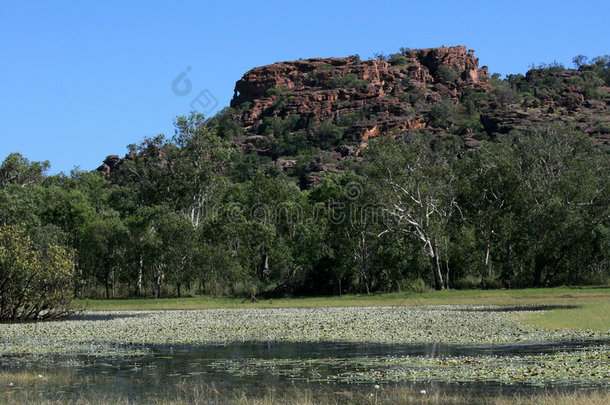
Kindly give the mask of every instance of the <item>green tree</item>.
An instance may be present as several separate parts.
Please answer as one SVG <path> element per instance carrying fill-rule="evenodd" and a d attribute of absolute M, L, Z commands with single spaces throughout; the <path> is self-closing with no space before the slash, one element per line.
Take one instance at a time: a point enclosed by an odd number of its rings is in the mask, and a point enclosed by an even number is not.
<path fill-rule="evenodd" d="M 0 166 L 0 188 L 4 189 L 10 184 L 16 184 L 22 187 L 29 185 L 38 184 L 42 182 L 45 173 L 50 166 L 49 161 L 39 162 L 31 162 L 19 153 L 10 153 L 5 159 Z"/>
<path fill-rule="evenodd" d="M 210 210 L 214 194 L 220 189 L 225 181 L 223 174 L 229 171 L 232 163 L 233 150 L 227 142 L 216 135 L 216 131 L 205 125 L 204 116 L 201 114 L 193 113 L 189 116 L 178 117 L 175 123 L 176 133 L 173 139 L 180 150 L 172 168 L 171 183 L 172 194 L 176 200 L 176 209 L 188 217 L 195 228 L 199 226 L 206 214 L 206 210 Z"/>
<path fill-rule="evenodd" d="M 430 107 L 429 116 L 430 120 L 437 125 L 444 126 L 448 125 L 455 111 L 455 107 L 453 103 L 450 98 L 446 98 L 441 101 L 436 102 Z"/>
<path fill-rule="evenodd" d="M 521 186 L 518 195 L 522 204 L 517 212 L 520 225 L 519 244 L 523 268 L 533 268 L 533 273 L 525 274 L 525 282 L 538 286 L 555 283 L 554 278 L 580 272 L 592 259 L 592 234 L 597 224 L 607 223 L 610 189 L 607 179 L 610 172 L 608 155 L 597 151 L 589 138 L 568 126 L 560 124 L 546 124 L 534 127 L 526 133 L 514 134 L 511 141 L 517 164 L 516 171 Z"/>
<path fill-rule="evenodd" d="M 334 266 L 332 276 L 339 286 L 339 295 L 344 287 L 350 287 L 344 282 L 354 275 L 360 286 L 359 290 L 370 294 L 378 284 L 378 262 L 381 245 L 379 234 L 382 230 L 380 217 L 383 213 L 380 206 L 375 204 L 365 178 L 349 172 L 336 175 L 330 175 L 326 177 L 323 183 L 312 192 L 311 196 L 312 200 L 321 205 L 323 217 L 326 222 L 325 227 L 325 239 L 323 243 L 333 249 L 329 252 L 337 262 Z"/>
<path fill-rule="evenodd" d="M 162 213 L 156 222 L 156 226 L 153 231 L 158 234 L 160 241 L 158 248 L 162 250 L 162 254 L 158 255 L 157 267 L 166 269 L 164 277 L 175 284 L 177 296 L 181 298 L 182 292 L 182 286 L 186 284 L 188 287 L 193 279 L 193 264 L 198 252 L 196 241 L 196 235 L 194 226 L 189 219 L 182 215 L 167 211 Z M 157 284 L 159 298 L 161 284 Z"/>
<path fill-rule="evenodd" d="M 17 321 L 60 318 L 71 313 L 70 304 L 73 298 L 73 286 L 75 275 L 72 253 L 63 247 L 52 245 L 47 246 L 43 251 L 36 251 L 32 242 L 21 227 L 15 226 L 0 226 L 0 320 Z"/>
<path fill-rule="evenodd" d="M 479 233 L 483 246 L 481 264 L 481 285 L 486 288 L 494 278 L 492 262 L 494 248 L 497 242 L 508 235 L 514 212 L 514 207 L 521 202 L 515 200 L 521 183 L 517 176 L 517 163 L 509 143 L 504 139 L 498 142 L 484 144 L 477 153 L 460 161 L 460 204 L 464 209 L 466 221 L 472 224 Z"/>
<path fill-rule="evenodd" d="M 390 219 L 384 231 L 380 235 L 388 233 L 402 233 L 418 240 L 426 253 L 431 264 L 435 288 L 444 289 L 446 285 L 442 272 L 442 258 L 446 256 L 450 235 L 446 232 L 448 223 L 457 208 L 457 193 L 455 187 L 455 178 L 452 167 L 452 156 L 443 150 L 433 150 L 430 140 L 416 133 L 412 133 L 395 138 L 383 137 L 371 144 L 370 150 L 366 154 L 366 158 L 370 163 L 370 177 L 378 185 L 377 194 Z M 446 260 L 446 273 L 450 273 Z"/>
<path fill-rule="evenodd" d="M 106 298 L 114 297 L 118 277 L 125 264 L 125 260 L 128 247 L 129 235 L 128 231 L 121 219 L 117 217 L 110 217 L 108 218 L 97 218 L 87 223 L 81 230 L 81 246 L 79 254 L 86 278 L 93 278 L 104 285 Z"/>

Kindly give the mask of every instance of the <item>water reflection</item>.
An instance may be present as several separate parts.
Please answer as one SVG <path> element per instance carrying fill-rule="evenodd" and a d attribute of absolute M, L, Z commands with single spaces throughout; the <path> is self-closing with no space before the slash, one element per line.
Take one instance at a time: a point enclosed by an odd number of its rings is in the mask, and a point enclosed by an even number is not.
<path fill-rule="evenodd" d="M 495 355 L 500 356 L 551 353 L 608 344 L 610 340 L 598 341 L 571 341 L 536 343 L 479 345 L 458 345 L 441 343 L 404 345 L 353 343 L 338 342 L 333 343 L 253 342 L 218 345 L 142 345 L 150 354 L 137 356 L 102 357 L 79 355 L 32 356 L 26 357 L 0 355 L 0 365 L 3 371 L 15 373 L 24 372 L 50 376 L 48 383 L 42 383 L 37 386 L 42 396 L 60 393 L 73 396 L 102 394 L 109 398 L 126 397 L 130 398 L 163 397 L 184 380 L 214 384 L 221 389 L 231 389 L 238 388 L 254 390 L 261 386 L 287 387 L 301 384 L 311 386 L 303 376 L 310 375 L 306 367 L 293 375 L 272 373 L 263 369 L 251 374 L 232 373 L 215 365 L 220 361 L 234 360 L 238 364 L 241 360 L 308 359 L 344 359 L 324 368 L 317 368 L 316 373 L 334 374 L 360 371 L 359 366 L 346 360 L 352 358 L 375 358 L 391 356 L 424 356 L 436 358 L 446 356 L 472 356 Z M 502 394 L 533 389 L 527 385 L 519 384 L 508 385 L 491 382 L 453 383 L 449 382 L 429 381 L 400 383 L 418 389 L 432 389 L 450 394 L 468 389 L 473 393 Z M 573 384 L 574 389 L 583 387 Z M 342 385 L 335 382 L 330 385 Z"/>

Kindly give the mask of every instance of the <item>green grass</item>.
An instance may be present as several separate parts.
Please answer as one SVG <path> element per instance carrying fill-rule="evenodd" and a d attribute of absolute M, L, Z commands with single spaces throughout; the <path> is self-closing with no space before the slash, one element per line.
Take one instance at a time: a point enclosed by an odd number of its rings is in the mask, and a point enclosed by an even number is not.
<path fill-rule="evenodd" d="M 238 308 L 283 308 L 306 307 L 382 306 L 443 305 L 552 305 L 573 306 L 577 308 L 562 308 L 532 315 L 527 322 L 534 327 L 553 329 L 588 329 L 605 331 L 610 330 L 610 288 L 561 288 L 522 289 L 518 290 L 449 290 L 420 293 L 408 292 L 366 295 L 351 295 L 323 297 L 305 297 L 274 299 L 262 299 L 257 302 L 245 302 L 240 298 L 190 297 L 186 298 L 138 299 L 101 299 L 81 300 L 76 303 L 88 310 L 162 310 L 185 309 Z"/>
<path fill-rule="evenodd" d="M 538 328 L 549 329 L 583 329 L 603 331 L 610 331 L 610 299 L 606 296 L 605 299 L 600 298 L 599 302 L 582 305 L 576 308 L 556 309 L 547 312 L 534 314 L 527 319 L 527 323 Z"/>

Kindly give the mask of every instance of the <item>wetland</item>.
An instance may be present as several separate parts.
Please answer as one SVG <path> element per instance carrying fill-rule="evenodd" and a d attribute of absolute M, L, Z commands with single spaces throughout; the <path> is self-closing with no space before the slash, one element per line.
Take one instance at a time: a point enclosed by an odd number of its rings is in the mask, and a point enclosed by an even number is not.
<path fill-rule="evenodd" d="M 360 393 L 364 396 L 384 390 L 406 389 L 444 397 L 468 393 L 469 397 L 482 398 L 536 394 L 540 392 L 606 392 L 610 383 L 610 331 L 571 329 L 540 329 L 527 324 L 527 319 L 556 309 L 552 305 L 430 305 L 411 307 L 246 308 L 151 311 L 89 311 L 61 321 L 6 324 L 0 324 L 0 395 L 9 402 L 31 402 L 33 394 L 37 400 L 52 401 L 118 402 L 174 401 L 186 390 L 219 394 L 219 403 L 231 402 L 227 396 L 239 391 L 251 396 L 271 387 L 276 394 L 296 390 Z"/>

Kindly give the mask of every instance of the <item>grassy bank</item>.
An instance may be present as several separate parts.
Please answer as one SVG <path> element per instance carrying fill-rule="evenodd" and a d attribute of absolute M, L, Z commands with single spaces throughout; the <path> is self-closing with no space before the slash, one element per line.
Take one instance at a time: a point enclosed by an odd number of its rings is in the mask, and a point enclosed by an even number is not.
<path fill-rule="evenodd" d="M 144 299 L 101 299 L 83 300 L 76 303 L 90 310 L 160 310 L 185 309 L 242 308 L 350 307 L 355 306 L 407 306 L 430 305 L 534 305 L 565 306 L 567 307 L 531 315 L 526 321 L 530 326 L 548 329 L 588 329 L 605 331 L 610 330 L 610 288 L 541 288 L 537 289 L 503 290 L 451 290 L 420 293 L 407 292 L 369 295 L 351 295 L 324 297 L 308 297 L 273 299 L 262 299 L 257 302 L 251 302 L 238 298 L 189 297 L 184 298 Z"/>
<path fill-rule="evenodd" d="M 542 313 L 533 314 L 526 319 L 526 323 L 534 327 L 546 329 L 585 329 L 603 331 L 610 331 L 610 299 L 607 297 L 598 297 L 589 299 L 596 302 L 588 302 L 580 305 L 575 308 L 565 308 L 555 309 Z"/>

